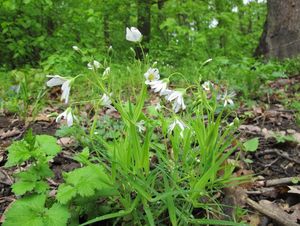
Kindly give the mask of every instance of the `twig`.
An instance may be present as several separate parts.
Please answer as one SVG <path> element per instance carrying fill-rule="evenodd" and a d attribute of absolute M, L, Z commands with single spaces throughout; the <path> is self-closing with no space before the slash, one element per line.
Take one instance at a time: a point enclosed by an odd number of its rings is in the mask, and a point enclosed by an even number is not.
<path fill-rule="evenodd" d="M 257 181 L 257 184 L 261 186 L 269 187 L 278 185 L 287 184 L 291 184 L 293 180 L 300 180 L 300 178 L 298 177 L 288 177 L 284 178 L 274 179 L 262 181 Z"/>
<path fill-rule="evenodd" d="M 279 223 L 283 226 L 298 226 L 300 225 L 296 223 L 292 221 L 291 222 L 290 216 L 277 207 L 273 206 L 266 205 L 262 205 L 256 202 L 249 198 L 246 199 L 247 204 L 256 210 L 267 216 L 272 219 Z"/>
<path fill-rule="evenodd" d="M 276 191 L 276 188 L 274 187 L 263 187 L 257 190 L 252 190 L 248 191 L 247 189 L 246 194 L 251 195 L 258 195 L 265 194 Z"/>
<path fill-rule="evenodd" d="M 275 153 L 280 156 L 288 160 L 296 163 L 300 165 L 300 161 L 296 159 L 290 157 L 290 155 L 289 157 L 287 153 L 283 153 L 283 151 L 279 149 L 269 149 L 267 150 L 262 151 L 264 152 L 257 153 L 256 157 L 258 158 L 260 156 L 266 154 L 270 154 Z"/>

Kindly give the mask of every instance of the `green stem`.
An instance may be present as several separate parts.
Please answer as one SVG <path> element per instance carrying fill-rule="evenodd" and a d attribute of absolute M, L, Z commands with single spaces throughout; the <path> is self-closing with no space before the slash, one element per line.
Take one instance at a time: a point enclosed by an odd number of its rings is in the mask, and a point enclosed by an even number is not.
<path fill-rule="evenodd" d="M 142 52 L 143 58 L 143 60 L 146 60 L 146 56 L 145 55 L 144 50 L 140 42 L 138 43 L 140 48 Z"/>

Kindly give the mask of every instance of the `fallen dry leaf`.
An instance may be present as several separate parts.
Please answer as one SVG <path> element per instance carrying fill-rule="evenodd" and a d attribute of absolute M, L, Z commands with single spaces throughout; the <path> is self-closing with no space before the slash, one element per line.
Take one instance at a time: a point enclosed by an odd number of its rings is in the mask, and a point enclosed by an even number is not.
<path fill-rule="evenodd" d="M 300 186 L 288 186 L 289 189 L 291 189 L 287 192 L 290 193 L 295 194 L 299 194 L 300 196 Z"/>
<path fill-rule="evenodd" d="M 74 138 L 70 137 L 63 137 L 57 140 L 57 144 L 58 144 L 64 147 L 68 147 L 75 146 L 76 144 L 76 142 Z"/>
<path fill-rule="evenodd" d="M 12 129 L 5 131 L 7 130 L 1 129 L 0 130 L 0 139 L 4 139 L 12 137 L 20 134 L 21 132 L 17 127 L 13 127 Z"/>
<path fill-rule="evenodd" d="M 255 133 L 261 133 L 261 128 L 257 126 L 253 125 L 242 125 L 238 128 L 241 130 L 250 132 Z"/>
<path fill-rule="evenodd" d="M 290 214 L 291 218 L 292 219 L 296 222 L 300 220 L 300 203 L 297 204 L 292 206 L 288 209 L 288 212 L 292 213 Z"/>

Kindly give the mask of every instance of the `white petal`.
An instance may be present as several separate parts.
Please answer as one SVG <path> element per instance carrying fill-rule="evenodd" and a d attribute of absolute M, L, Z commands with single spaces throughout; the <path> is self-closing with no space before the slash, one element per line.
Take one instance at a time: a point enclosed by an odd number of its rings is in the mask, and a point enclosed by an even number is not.
<path fill-rule="evenodd" d="M 68 112 L 67 115 L 66 120 L 67 118 L 67 123 L 68 127 L 72 126 L 73 124 L 73 116 L 71 112 Z"/>
<path fill-rule="evenodd" d="M 64 84 L 63 82 L 62 88 L 63 94 L 62 92 L 61 100 L 65 100 L 66 105 L 67 104 L 69 99 L 70 89 L 71 89 L 70 85 L 70 81 L 68 79 Z"/>
<path fill-rule="evenodd" d="M 58 115 L 56 119 L 56 123 L 58 123 L 63 119 L 61 118 L 66 118 L 66 111 L 64 111 L 64 112 Z"/>
<path fill-rule="evenodd" d="M 227 100 L 230 105 L 234 105 L 234 103 L 232 99 L 229 99 Z"/>
<path fill-rule="evenodd" d="M 126 40 L 131 41 L 133 41 L 134 43 L 134 40 L 133 35 L 131 31 L 127 26 L 126 31 Z"/>
<path fill-rule="evenodd" d="M 162 94 L 160 95 L 165 96 L 166 101 L 167 100 L 169 96 L 172 92 L 172 90 L 168 89 L 166 89 L 160 93 Z"/>
<path fill-rule="evenodd" d="M 104 76 L 106 76 L 110 74 L 110 67 L 108 67 L 104 70 L 103 75 Z"/>
<path fill-rule="evenodd" d="M 48 81 L 47 81 L 46 85 L 49 87 L 51 87 L 61 85 L 67 80 L 65 79 L 64 79 L 61 77 L 53 77 L 53 78 Z"/>
<path fill-rule="evenodd" d="M 173 109 L 176 114 L 180 109 L 180 106 L 176 101 L 173 106 Z"/>
<path fill-rule="evenodd" d="M 140 42 L 142 38 L 142 35 L 138 29 L 134 27 L 129 28 L 131 29 L 127 28 L 126 29 L 126 39 L 129 41 L 136 42 Z"/>
<path fill-rule="evenodd" d="M 100 68 L 101 65 L 100 62 L 99 62 L 95 60 L 94 59 L 93 64 L 96 69 Z"/>
<path fill-rule="evenodd" d="M 168 131 L 168 133 L 171 133 L 174 129 L 176 125 L 176 121 L 175 121 L 169 126 Z"/>
<path fill-rule="evenodd" d="M 168 98 L 168 101 L 171 101 L 177 98 L 178 98 L 178 96 L 182 95 L 177 91 L 173 91 Z"/>
<path fill-rule="evenodd" d="M 224 100 L 224 107 L 228 106 L 227 105 L 227 100 Z"/>

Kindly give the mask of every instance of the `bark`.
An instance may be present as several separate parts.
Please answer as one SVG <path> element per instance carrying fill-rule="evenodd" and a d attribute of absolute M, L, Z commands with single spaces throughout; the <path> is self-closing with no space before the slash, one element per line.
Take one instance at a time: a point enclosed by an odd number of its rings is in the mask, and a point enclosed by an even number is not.
<path fill-rule="evenodd" d="M 268 0 L 267 4 L 268 12 L 267 18 L 264 26 L 264 30 L 260 39 L 260 42 L 254 54 L 257 57 L 263 56 L 267 58 L 276 58 L 281 59 L 294 57 L 300 54 L 300 0 Z"/>
<path fill-rule="evenodd" d="M 139 31 L 143 34 L 143 43 L 145 55 L 148 51 L 148 47 L 147 47 L 150 40 L 151 22 L 150 24 L 151 18 L 151 0 L 137 0 L 138 20 L 138 27 Z M 143 57 L 142 52 L 140 48 L 137 48 L 137 55 L 138 59 L 143 59 Z"/>

